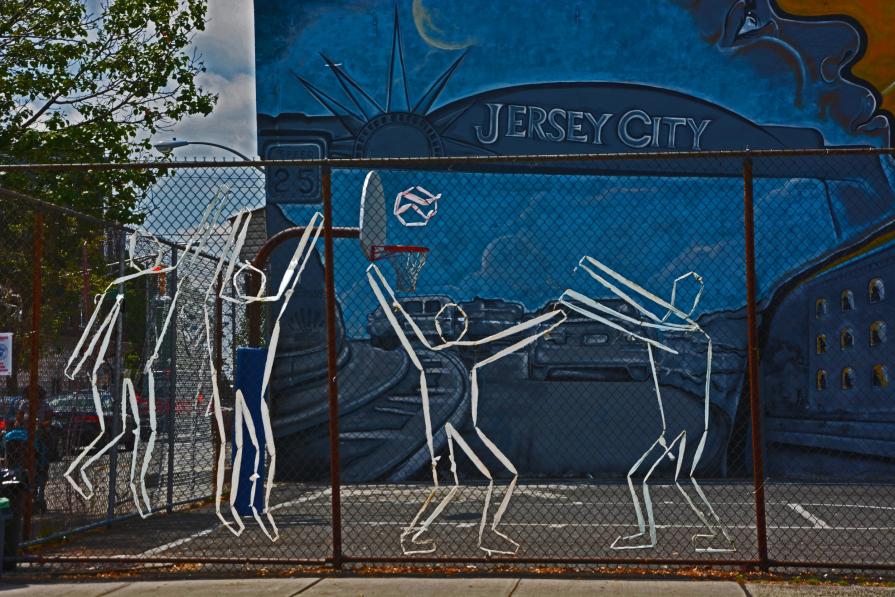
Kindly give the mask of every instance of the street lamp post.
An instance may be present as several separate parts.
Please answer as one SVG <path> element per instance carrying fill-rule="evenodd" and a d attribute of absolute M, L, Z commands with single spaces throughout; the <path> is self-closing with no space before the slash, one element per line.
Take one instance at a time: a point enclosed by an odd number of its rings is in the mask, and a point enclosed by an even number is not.
<path fill-rule="evenodd" d="M 191 145 L 200 145 L 213 147 L 225 150 L 239 157 L 245 161 L 252 161 L 252 159 L 240 152 L 230 147 L 217 143 L 201 141 L 180 141 L 173 139 L 173 141 L 156 143 L 152 146 L 163 154 L 168 155 L 178 148 Z M 252 166 L 256 169 L 263 173 L 265 172 L 264 168 L 256 166 Z"/>

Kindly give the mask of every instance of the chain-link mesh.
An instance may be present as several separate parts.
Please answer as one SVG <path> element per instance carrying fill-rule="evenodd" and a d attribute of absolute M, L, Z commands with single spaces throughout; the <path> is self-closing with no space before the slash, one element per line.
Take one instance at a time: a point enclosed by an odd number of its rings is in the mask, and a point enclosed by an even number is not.
<path fill-rule="evenodd" d="M 16 418 L 29 376 L 36 229 L 43 229 L 38 378 L 54 414 L 39 439 L 33 484 L 11 438 L 4 453 L 35 494 L 26 553 L 59 562 L 68 556 L 137 563 L 194 560 L 221 564 L 393 560 L 592 562 L 891 565 L 893 471 L 889 323 L 895 169 L 887 153 L 755 154 L 502 161 L 387 161 L 377 165 L 375 188 L 366 165 L 329 163 L 331 204 L 286 204 L 262 209 L 264 176 L 254 168 L 196 166 L 166 172 L 139 205 L 146 217 L 132 246 L 129 230 L 3 195 L 0 333 L 13 331 L 14 368 L 2 391 L 6 432 L 23 426 Z M 96 309 L 107 309 L 119 294 L 124 298 L 103 359 L 96 342 L 78 374 L 66 376 L 66 364 Z M 428 250 L 412 292 L 401 291 L 401 260 L 369 259 L 396 246 Z M 754 272 L 759 383 L 750 389 L 747 279 Z M 83 452 L 95 491 L 85 500 L 63 474 Z M 328 294 L 322 218 L 325 207 L 332 207 L 334 293 Z M 217 370 L 225 457 L 219 472 L 220 439 L 212 396 L 213 368 Z M 743 202 L 754 204 L 755 260 L 750 264 Z M 124 430 L 114 449 L 84 453 L 103 420 L 107 429 L 97 447 Z M 338 427 L 339 486 L 333 495 L 331 432 Z M 114 279 L 142 268 L 159 268 L 110 288 L 102 305 L 96 299 Z M 90 378 L 94 367 L 102 417 L 95 410 Z M 233 534 L 231 502 L 247 528 Z M 153 514 L 142 519 L 141 479 Z M 268 244 L 268 231 L 300 226 Z M 753 476 L 756 455 L 763 458 L 765 475 Z M 753 444 L 753 420 L 761 423 L 762 441 Z M 199 253 L 186 249 L 198 237 L 206 239 Z M 154 380 L 155 408 L 149 404 L 149 376 Z M 121 395 L 132 381 L 135 401 Z"/>
<path fill-rule="evenodd" d="M 742 222 L 742 180 L 734 162 L 702 160 L 700 168 L 736 172 L 731 177 L 545 174 L 530 172 L 538 165 L 520 164 L 521 174 L 379 170 L 385 193 L 384 221 L 363 224 L 386 227 L 389 244 L 427 246 L 430 251 L 413 293 L 398 293 L 396 271 L 385 261 L 375 261 L 372 279 L 357 241 L 338 241 L 335 254 L 336 292 L 351 357 L 339 369 L 340 421 L 345 549 L 348 558 L 374 553 L 385 556 L 455 557 L 598 558 L 756 558 L 751 472 L 744 464 L 743 439 L 731 443 L 745 371 L 744 236 Z M 394 216 L 396 193 L 414 185 L 441 194 L 437 214 L 421 226 L 405 226 Z M 334 225 L 348 225 L 358 212 L 365 171 L 333 172 Z M 438 486 L 429 508 L 414 519 L 433 486 L 421 398 L 421 370 L 428 395 Z M 674 287 L 676 312 L 669 317 L 669 306 L 636 292 L 635 284 L 668 301 Z M 631 476 L 645 528 L 641 529 L 626 476 L 637 465 Z M 627 287 L 584 258 L 589 256 L 632 283 Z M 707 349 L 712 338 L 711 394 L 706 405 Z M 399 333 L 374 295 L 379 289 L 399 326 Z M 496 479 L 482 531 L 489 475 Z M 526 323 L 557 311 L 560 315 L 532 326 Z M 507 502 L 508 489 L 518 470 L 518 485 Z M 460 488 L 454 496 L 453 461 L 456 465 Z M 644 163 L 643 168 L 661 170 L 661 163 Z M 395 290 L 397 307 L 384 284 Z M 706 500 L 690 479 L 698 479 Z M 680 461 L 679 487 L 673 482 Z M 426 524 L 441 503 L 445 508 Z"/>
<path fill-rule="evenodd" d="M 884 547 L 895 540 L 895 486 L 895 455 L 891 432 L 895 427 L 895 405 L 890 378 L 895 364 L 886 326 L 895 318 L 895 305 L 886 291 L 895 281 L 892 253 L 894 163 L 889 155 L 798 157 L 755 160 L 756 260 L 763 312 L 760 330 L 765 466 L 767 481 L 769 557 L 793 562 L 846 560 L 854 564 L 892 563 L 892 552 Z"/>

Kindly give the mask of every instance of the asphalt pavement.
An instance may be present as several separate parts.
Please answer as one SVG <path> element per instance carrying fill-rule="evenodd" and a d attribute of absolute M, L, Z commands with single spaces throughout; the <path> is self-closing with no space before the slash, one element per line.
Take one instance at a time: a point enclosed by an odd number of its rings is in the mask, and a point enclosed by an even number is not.
<path fill-rule="evenodd" d="M 636 519 L 625 484 L 520 484 L 502 522 L 500 529 L 521 544 L 516 556 L 530 559 L 595 558 L 604 559 L 633 558 L 753 560 L 757 558 L 754 498 L 752 483 L 705 483 L 704 490 L 733 539 L 732 551 L 708 553 L 698 551 L 693 537 L 704 530 L 699 520 L 673 485 L 655 484 L 652 495 L 657 525 L 657 546 L 650 549 L 617 550 L 610 547 L 617 537 L 636 532 Z M 271 513 L 279 529 L 279 540 L 271 542 L 251 516 L 244 517 L 246 531 L 235 537 L 219 520 L 211 503 L 170 513 L 160 512 L 144 520 L 136 517 L 90 532 L 68 536 L 66 541 L 42 547 L 43 556 L 107 558 L 208 558 L 286 560 L 322 560 L 332 555 L 331 490 L 324 485 L 278 484 L 271 494 Z M 771 484 L 766 487 L 769 555 L 776 560 L 895 565 L 895 512 L 886 487 L 809 484 Z M 403 556 L 400 535 L 428 494 L 428 485 L 375 485 L 342 486 L 342 543 L 344 556 L 357 559 Z M 476 543 L 486 486 L 464 486 L 428 532 L 435 551 L 418 557 L 485 558 Z M 486 529 L 485 542 L 499 542 L 501 538 Z M 497 487 L 492 503 L 497 504 L 505 488 Z M 90 567 L 99 572 L 105 568 L 99 561 Z M 451 487 L 441 487 L 438 497 L 445 495 Z"/>

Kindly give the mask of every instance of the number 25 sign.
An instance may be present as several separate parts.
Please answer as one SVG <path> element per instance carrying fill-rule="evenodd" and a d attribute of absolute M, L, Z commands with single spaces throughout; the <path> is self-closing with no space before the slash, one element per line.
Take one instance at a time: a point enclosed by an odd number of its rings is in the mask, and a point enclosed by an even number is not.
<path fill-rule="evenodd" d="M 303 203 L 316 203 L 321 201 L 321 171 L 319 166 L 305 166 L 275 165 L 266 167 L 266 195 L 268 204 Z M 286 143 L 269 146 L 265 159 L 272 160 L 288 160 L 319 159 L 323 158 L 323 149 L 319 143 Z"/>

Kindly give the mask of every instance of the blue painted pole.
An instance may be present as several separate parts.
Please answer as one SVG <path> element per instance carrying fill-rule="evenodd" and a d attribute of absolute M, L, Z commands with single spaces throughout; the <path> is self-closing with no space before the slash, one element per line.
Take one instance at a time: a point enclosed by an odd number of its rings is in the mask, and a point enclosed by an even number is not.
<path fill-rule="evenodd" d="M 241 390 L 251 418 L 254 433 L 258 440 L 260 456 L 254 500 L 255 507 L 258 512 L 262 512 L 265 489 L 265 459 L 266 439 L 261 417 L 261 387 L 267 352 L 265 348 L 239 347 L 236 352 L 235 390 Z M 251 496 L 256 450 L 252 442 L 248 426 L 249 420 L 243 417 L 243 444 L 238 487 L 235 504 L 236 511 L 242 516 L 252 515 Z M 237 448 L 234 441 L 231 447 L 233 463 L 235 463 Z M 236 428 L 234 420 L 233 430 L 235 439 Z M 239 405 L 235 405 L 234 412 L 235 416 Z"/>

